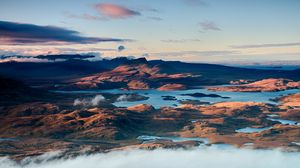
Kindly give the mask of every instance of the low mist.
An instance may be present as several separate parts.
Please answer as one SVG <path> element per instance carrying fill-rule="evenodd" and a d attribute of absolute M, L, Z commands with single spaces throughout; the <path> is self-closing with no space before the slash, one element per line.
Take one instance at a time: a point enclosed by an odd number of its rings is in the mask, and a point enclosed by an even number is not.
<path fill-rule="evenodd" d="M 18 164 L 7 158 L 0 158 L 0 167 L 3 168 L 76 168 L 169 168 L 167 167 L 174 168 L 294 168 L 299 166 L 300 153 L 292 152 L 290 153 L 277 150 L 262 150 L 240 149 L 231 148 L 229 149 L 220 149 L 211 147 L 209 148 L 186 150 L 172 150 L 162 149 L 150 151 L 143 150 L 139 150 L 117 151 L 104 154 L 84 155 L 75 158 L 63 159 L 52 159 L 60 153 L 56 153 L 46 154 L 39 157 L 31 158 L 27 158 Z M 40 163 L 36 163 L 38 159 Z"/>
<path fill-rule="evenodd" d="M 117 99 L 116 101 L 127 101 L 132 99 L 134 97 L 132 95 L 128 95 L 124 94 L 125 95 L 120 95 Z"/>
<path fill-rule="evenodd" d="M 98 106 L 100 103 L 105 101 L 106 100 L 104 96 L 100 95 L 96 95 L 96 96 L 92 98 L 88 98 L 80 99 L 79 98 L 74 100 L 74 101 L 73 105 L 76 106 Z"/>

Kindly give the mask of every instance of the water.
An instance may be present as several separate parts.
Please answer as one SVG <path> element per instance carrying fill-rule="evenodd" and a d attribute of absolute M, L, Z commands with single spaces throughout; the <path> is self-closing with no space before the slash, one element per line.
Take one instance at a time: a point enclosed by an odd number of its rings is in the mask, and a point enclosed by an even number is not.
<path fill-rule="evenodd" d="M 115 106 L 122 107 L 126 107 L 135 105 L 140 104 L 149 104 L 156 108 L 159 108 L 165 106 L 180 106 L 179 100 L 184 100 L 188 99 L 193 100 L 199 100 L 203 102 L 208 102 L 213 103 L 229 101 L 245 102 L 250 101 L 261 102 L 273 104 L 278 104 L 270 99 L 290 94 L 299 93 L 300 89 L 294 89 L 276 92 L 222 92 L 218 91 L 216 92 L 207 90 L 205 87 L 200 89 L 181 90 L 171 91 L 161 91 L 152 89 L 150 90 L 121 90 L 117 89 L 109 90 L 80 91 L 57 91 L 64 93 L 93 93 L 97 94 L 101 93 L 124 94 L 137 94 L 144 95 L 150 98 L 146 100 L 130 102 L 126 101 L 121 101 L 113 103 Z M 194 140 L 196 139 L 192 139 L 173 137 L 166 137 L 144 136 L 138 137 L 142 140 L 156 140 L 160 139 L 176 141 L 181 141 Z M 248 127 L 236 130 L 236 132 L 251 133 L 260 132 L 269 129 L 273 127 L 255 128 Z M 270 114 L 268 119 L 273 121 L 277 121 L 283 124 L 296 125 L 300 125 L 300 124 L 295 121 L 273 118 L 279 116 L 275 114 L 274 115 Z M 186 95 L 182 94 L 191 94 L 194 93 L 217 94 L 223 97 L 230 97 L 226 99 L 219 97 L 203 97 L 199 98 Z M 163 100 L 163 96 L 174 96 L 177 100 Z M 196 122 L 196 120 L 190 122 Z"/>
<path fill-rule="evenodd" d="M 207 138 L 192 138 L 176 137 L 169 137 L 155 136 L 143 135 L 136 138 L 139 140 L 141 140 L 147 143 L 147 142 L 151 142 L 159 140 L 168 140 L 173 142 L 177 142 L 194 141 L 203 142 L 204 144 L 208 144 L 209 142 Z"/>
<path fill-rule="evenodd" d="M 300 142 L 291 142 L 294 144 L 300 146 Z"/>
<path fill-rule="evenodd" d="M 241 133 L 256 133 L 264 131 L 269 129 L 273 127 L 269 127 L 257 128 L 247 127 L 245 128 L 237 129 L 236 132 Z"/>
<path fill-rule="evenodd" d="M 122 101 L 113 103 L 115 106 L 122 107 L 126 107 L 135 105 L 140 104 L 149 104 L 156 108 L 159 108 L 165 106 L 175 106 L 182 105 L 177 101 L 178 100 L 187 100 L 185 99 L 195 100 L 199 100 L 204 102 L 208 102 L 212 103 L 228 101 L 237 101 L 244 102 L 249 101 L 262 102 L 267 103 L 276 104 L 276 102 L 269 100 L 284 95 L 298 93 L 300 92 L 300 89 L 294 89 L 276 92 L 218 92 L 210 91 L 205 88 L 200 89 L 181 90 L 173 91 L 162 91 L 151 89 L 153 90 L 120 90 L 116 89 L 110 90 L 104 90 L 82 91 L 55 91 L 62 93 L 93 93 L 97 94 L 101 93 L 124 94 L 138 94 L 143 95 L 149 97 L 149 99 L 141 101 L 130 102 L 126 101 Z M 211 98 L 213 97 L 205 97 L 197 98 L 181 94 L 185 94 L 198 93 L 196 92 L 207 94 L 217 94 L 223 97 L 230 97 L 227 99 L 217 97 Z M 163 100 L 163 96 L 175 96 L 177 100 L 167 100 Z"/>
<path fill-rule="evenodd" d="M 13 138 L 0 138 L 0 142 L 3 141 L 17 141 L 19 139 Z"/>
<path fill-rule="evenodd" d="M 300 122 L 299 124 L 297 121 L 288 120 L 277 118 L 271 118 L 274 117 L 278 117 L 278 115 L 276 114 L 270 114 L 268 118 L 266 119 L 273 121 L 277 121 L 281 123 L 281 124 L 288 125 L 300 126 Z M 261 132 L 265 130 L 267 130 L 273 127 L 256 128 L 247 127 L 245 128 L 244 128 L 236 130 L 236 132 L 249 133 Z"/>
<path fill-rule="evenodd" d="M 269 120 L 273 121 L 277 121 L 281 123 L 281 124 L 288 125 L 300 126 L 300 123 L 299 123 L 296 121 L 289 120 L 276 118 L 266 118 Z"/>

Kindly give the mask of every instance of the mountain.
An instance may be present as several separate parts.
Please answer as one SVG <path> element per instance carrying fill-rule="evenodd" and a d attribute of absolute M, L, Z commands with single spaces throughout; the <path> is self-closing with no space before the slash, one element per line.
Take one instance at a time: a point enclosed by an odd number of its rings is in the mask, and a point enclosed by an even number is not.
<path fill-rule="evenodd" d="M 205 85 L 228 84 L 230 81 L 243 79 L 248 80 L 260 80 L 266 78 L 285 78 L 293 80 L 300 80 L 300 70 L 287 71 L 285 70 L 266 70 L 252 69 L 233 67 L 212 64 L 194 63 L 188 63 L 176 61 L 172 61 L 152 60 L 148 61 L 144 58 L 134 59 L 129 59 L 125 57 L 121 57 L 113 59 L 105 59 L 98 61 L 92 61 L 76 59 L 71 59 L 64 61 L 36 62 L 10 62 L 0 63 L 0 75 L 15 78 L 21 80 L 30 85 L 35 86 L 51 87 L 59 83 L 62 84 L 69 83 L 71 81 L 81 81 L 88 82 L 85 80 L 96 76 L 108 78 L 110 74 L 112 78 L 113 75 L 122 76 L 124 72 L 130 70 L 133 74 L 131 74 L 130 79 L 123 80 L 122 84 L 112 81 L 113 83 L 122 87 L 129 84 L 129 88 L 140 88 L 157 87 L 172 82 L 183 84 L 187 83 L 192 86 L 198 85 Z M 188 74 L 190 78 L 177 78 L 174 82 L 174 77 L 166 77 L 167 75 L 180 74 L 184 76 Z M 157 84 L 157 75 L 165 75 L 164 78 L 160 78 Z M 143 72 L 149 70 L 149 68 L 153 70 L 156 69 L 155 72 Z M 147 74 L 152 77 L 148 79 Z M 156 85 L 154 86 L 146 86 L 148 85 Z M 75 54 L 76 58 L 80 56 L 76 55 Z M 64 54 L 62 57 L 66 57 Z M 141 76 L 142 73 L 145 76 Z M 112 80 L 115 80 L 115 76 Z"/>
<path fill-rule="evenodd" d="M 61 85 L 63 86 L 58 88 L 63 89 L 106 89 L 121 88 L 134 90 L 135 89 L 144 89 L 157 88 L 167 84 L 185 84 L 187 85 L 192 79 L 194 84 L 199 84 L 201 83 L 198 77 L 192 75 L 188 73 L 165 73 L 161 70 L 162 68 L 158 65 L 152 66 L 147 63 L 142 63 L 134 61 L 133 63 L 125 65 L 121 65 L 113 69 L 114 70 L 99 73 L 89 76 L 72 80 L 66 85 Z"/>

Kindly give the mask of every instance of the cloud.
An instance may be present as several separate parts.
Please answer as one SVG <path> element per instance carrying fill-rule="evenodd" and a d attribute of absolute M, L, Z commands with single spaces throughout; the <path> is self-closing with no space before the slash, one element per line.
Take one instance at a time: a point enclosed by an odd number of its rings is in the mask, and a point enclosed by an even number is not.
<path fill-rule="evenodd" d="M 16 47 L 10 48 L 4 47 L 0 47 L 0 55 L 3 56 L 35 56 L 40 55 L 57 54 L 64 54 L 68 53 L 63 51 L 68 51 L 64 49 L 66 48 L 20 48 Z"/>
<path fill-rule="evenodd" d="M 135 16 L 141 15 L 141 13 L 137 11 L 132 10 L 122 6 L 114 4 L 106 3 L 102 3 L 94 5 L 95 9 L 99 12 L 105 16 L 106 16 L 113 19 L 121 19 L 130 17 Z"/>
<path fill-rule="evenodd" d="M 148 19 L 156 21 L 161 21 L 164 20 L 160 17 L 147 17 Z"/>
<path fill-rule="evenodd" d="M 221 27 L 220 29 L 214 22 L 210 21 L 203 21 L 205 22 L 200 22 L 199 24 L 202 29 L 203 30 L 207 31 L 211 30 L 216 31 L 221 31 Z"/>
<path fill-rule="evenodd" d="M 100 153 L 92 155 L 83 155 L 75 157 L 66 158 L 62 157 L 62 154 L 45 154 L 39 157 L 29 157 L 17 163 L 7 158 L 0 158 L 0 167 L 11 168 L 90 168 L 96 168 L 100 167 L 107 168 L 164 168 L 168 167 L 177 168 L 181 168 L 185 167 L 190 168 L 220 168 L 224 167 L 237 168 L 292 168 L 299 164 L 300 152 L 284 152 L 277 150 L 262 150 L 240 149 L 231 148 L 229 149 L 222 149 L 211 147 L 209 148 L 205 148 L 185 150 L 173 149 L 141 150 L 133 150 L 117 151 L 106 153 Z"/>
<path fill-rule="evenodd" d="M 186 4 L 190 6 L 208 6 L 208 3 L 202 0 L 183 0 L 185 3 Z"/>
<path fill-rule="evenodd" d="M 86 55 L 74 54 L 71 55 L 67 54 L 64 54 L 60 55 L 40 55 L 33 58 L 36 58 L 41 59 L 54 60 L 61 59 L 65 60 L 74 59 L 81 59 L 79 60 L 90 59 L 95 58 L 95 55 L 88 55 L 84 54 Z"/>
<path fill-rule="evenodd" d="M 123 45 L 122 45 L 118 47 L 118 52 L 120 52 L 126 49 Z"/>
<path fill-rule="evenodd" d="M 28 57 L 12 56 L 0 56 L 0 63 L 9 62 L 13 61 L 16 62 L 51 62 L 51 61 L 43 59 L 40 59 L 28 56 Z"/>
<path fill-rule="evenodd" d="M 1 50 L 0 52 L 0 63 L 5 62 L 9 62 L 13 61 L 18 62 L 53 62 L 58 61 L 77 60 L 81 60 L 96 61 L 103 60 L 100 53 L 92 52 L 83 53 L 77 54 L 65 54 L 47 55 L 41 55 L 43 54 L 36 56 L 25 56 L 17 54 L 11 55 L 1 55 Z"/>
<path fill-rule="evenodd" d="M 0 21 L 0 44 L 3 45 L 44 45 L 48 45 L 71 44 L 92 44 L 100 42 L 121 42 L 126 40 L 121 39 L 109 38 L 87 37 L 82 36 L 79 32 L 73 30 L 52 26 L 42 26 L 31 24 L 18 23 L 14 22 Z"/>
<path fill-rule="evenodd" d="M 81 19 L 85 20 L 96 21 L 107 21 L 108 19 L 104 17 L 96 16 L 84 13 L 85 14 L 79 15 L 74 14 L 67 12 L 65 12 L 65 16 L 69 18 Z"/>
<path fill-rule="evenodd" d="M 104 96 L 100 95 L 97 95 L 93 98 L 79 99 L 75 99 L 73 105 L 76 106 L 98 106 L 100 103 L 105 101 L 106 100 Z"/>
<path fill-rule="evenodd" d="M 142 54 L 142 57 L 146 57 L 146 58 L 150 56 L 150 54 L 146 53 Z"/>
<path fill-rule="evenodd" d="M 145 12 L 143 11 L 147 12 L 158 13 L 162 12 L 157 9 L 149 6 L 140 6 L 136 9 L 138 9 L 138 11 L 142 11 Z"/>
<path fill-rule="evenodd" d="M 195 42 L 199 42 L 202 40 L 196 39 L 181 39 L 177 40 L 173 39 L 170 39 L 166 40 L 161 40 L 162 42 L 169 43 L 180 43 Z"/>
<path fill-rule="evenodd" d="M 256 48 L 262 48 L 277 47 L 287 47 L 296 46 L 300 46 L 300 43 L 272 43 L 268 44 L 258 44 L 242 45 L 233 45 L 229 47 L 239 49 Z"/>
<path fill-rule="evenodd" d="M 210 51 L 183 51 L 167 52 L 153 53 L 149 53 L 149 55 L 162 56 L 166 56 L 179 57 L 187 55 L 196 56 L 229 56 L 241 53 L 237 51 L 227 50 L 212 50 Z"/>
<path fill-rule="evenodd" d="M 116 101 L 120 101 L 118 102 L 123 101 L 129 101 L 135 98 L 134 97 L 133 95 L 129 95 L 123 94 L 125 95 L 120 95 L 117 99 Z"/>
<path fill-rule="evenodd" d="M 109 48 L 86 47 L 81 48 L 77 48 L 57 47 L 40 47 L 36 48 L 28 47 L 22 47 L 24 46 L 18 47 L 0 47 L 0 56 L 14 56 L 18 55 L 25 56 L 31 56 L 46 55 L 71 54 L 78 54 L 93 53 L 97 53 L 108 52 L 113 51 L 111 52 L 117 51 L 117 49 Z"/>

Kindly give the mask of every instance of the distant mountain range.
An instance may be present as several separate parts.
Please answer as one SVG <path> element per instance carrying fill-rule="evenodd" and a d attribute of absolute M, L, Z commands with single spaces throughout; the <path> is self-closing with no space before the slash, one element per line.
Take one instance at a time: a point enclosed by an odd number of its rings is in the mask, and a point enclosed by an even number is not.
<path fill-rule="evenodd" d="M 24 81 L 26 83 L 32 86 L 50 86 L 59 83 L 65 83 L 65 82 L 96 75 L 97 74 L 111 71 L 117 67 L 125 65 L 129 67 L 135 67 L 139 65 L 145 65 L 144 67 L 152 68 L 155 67 L 159 69 L 159 73 L 168 75 L 181 74 L 188 74 L 198 77 L 190 81 L 185 79 L 184 82 L 188 81 L 192 85 L 206 85 L 227 84 L 233 80 L 245 79 L 250 80 L 258 80 L 266 78 L 285 78 L 293 80 L 300 80 L 300 69 L 289 71 L 279 69 L 277 70 L 264 70 L 247 68 L 233 67 L 213 64 L 193 63 L 187 63 L 178 61 L 146 60 L 145 58 L 131 59 L 125 57 L 121 57 L 113 59 L 105 59 L 97 61 L 91 61 L 83 59 L 85 58 L 90 58 L 89 56 L 71 55 L 70 58 L 63 61 L 39 62 L 15 62 L 13 61 L 0 63 L 0 75 L 6 77 L 13 78 Z M 45 58 L 54 60 L 54 56 L 50 55 L 51 56 L 45 56 Z M 66 58 L 66 55 L 56 55 L 57 58 Z M 142 69 L 137 69 L 138 72 L 143 71 Z M 134 75 L 130 77 L 134 81 Z M 111 75 L 117 75 L 112 73 L 111 73 Z M 197 83 L 192 83 L 197 81 Z"/>

